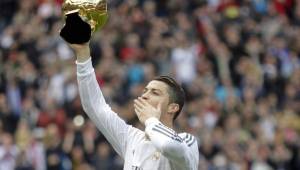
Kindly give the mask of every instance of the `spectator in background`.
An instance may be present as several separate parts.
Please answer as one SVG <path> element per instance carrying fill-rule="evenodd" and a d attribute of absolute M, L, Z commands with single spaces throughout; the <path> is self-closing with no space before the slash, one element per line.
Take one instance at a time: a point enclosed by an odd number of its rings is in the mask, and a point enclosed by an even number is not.
<path fill-rule="evenodd" d="M 9 133 L 3 133 L 1 136 L 0 154 L 0 168 L 3 169 L 9 169 L 13 170 L 16 166 L 16 158 L 18 157 L 19 151 L 17 147 L 14 142 L 13 136 Z"/>
<path fill-rule="evenodd" d="M 181 83 L 189 85 L 195 78 L 196 74 L 197 54 L 197 50 L 196 46 L 189 44 L 189 42 L 185 34 L 185 32 L 177 32 L 175 34 L 176 48 L 175 46 L 171 53 L 171 60 L 175 74 L 175 76 Z"/>

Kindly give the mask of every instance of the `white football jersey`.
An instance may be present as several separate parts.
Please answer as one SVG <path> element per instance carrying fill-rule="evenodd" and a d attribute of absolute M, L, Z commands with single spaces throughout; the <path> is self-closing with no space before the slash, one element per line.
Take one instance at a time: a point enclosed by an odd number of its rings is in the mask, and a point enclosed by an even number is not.
<path fill-rule="evenodd" d="M 197 141 L 191 134 L 183 133 L 178 134 L 172 129 L 163 125 L 157 118 L 151 118 L 145 121 L 145 132 L 129 125 L 116 114 L 105 101 L 104 97 L 97 82 L 91 60 L 90 58 L 89 60 L 83 63 L 77 63 L 77 76 L 80 96 L 83 108 L 93 122 L 110 143 L 118 154 L 124 159 L 124 170 L 194 170 L 198 169 L 199 155 Z"/>

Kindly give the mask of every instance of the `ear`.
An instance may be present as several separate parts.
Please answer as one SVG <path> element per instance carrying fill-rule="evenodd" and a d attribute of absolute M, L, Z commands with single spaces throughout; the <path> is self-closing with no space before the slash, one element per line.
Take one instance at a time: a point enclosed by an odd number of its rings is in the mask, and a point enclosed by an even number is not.
<path fill-rule="evenodd" d="M 179 109 L 179 105 L 175 103 L 172 103 L 168 105 L 167 113 L 175 114 Z"/>

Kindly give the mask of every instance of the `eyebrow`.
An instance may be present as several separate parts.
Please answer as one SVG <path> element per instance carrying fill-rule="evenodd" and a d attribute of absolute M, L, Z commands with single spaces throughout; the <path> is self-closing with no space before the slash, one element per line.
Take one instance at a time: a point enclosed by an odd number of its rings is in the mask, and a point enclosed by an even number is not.
<path fill-rule="evenodd" d="M 161 93 L 163 93 L 160 89 L 152 88 L 148 89 L 150 88 L 145 87 L 143 91 L 149 90 L 153 91 L 157 91 Z"/>

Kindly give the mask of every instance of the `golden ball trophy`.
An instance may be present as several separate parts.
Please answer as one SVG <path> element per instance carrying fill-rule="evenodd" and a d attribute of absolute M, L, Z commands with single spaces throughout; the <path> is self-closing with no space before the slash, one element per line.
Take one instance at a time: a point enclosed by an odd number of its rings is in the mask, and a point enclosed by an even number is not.
<path fill-rule="evenodd" d="M 106 0 L 65 0 L 62 6 L 62 9 L 66 23 L 63 27 L 60 32 L 60 36 L 66 41 L 71 44 L 82 44 L 88 42 L 90 39 L 92 34 L 99 29 L 105 24 L 108 17 L 107 4 Z"/>

